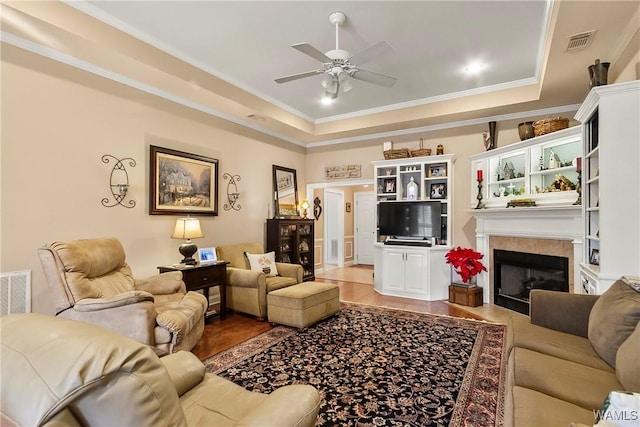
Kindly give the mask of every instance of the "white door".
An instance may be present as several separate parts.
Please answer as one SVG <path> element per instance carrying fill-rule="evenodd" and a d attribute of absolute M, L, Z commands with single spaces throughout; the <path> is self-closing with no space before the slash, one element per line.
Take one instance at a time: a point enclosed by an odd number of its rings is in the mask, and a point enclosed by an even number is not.
<path fill-rule="evenodd" d="M 354 192 L 355 206 L 355 222 L 354 227 L 356 235 L 355 238 L 355 263 L 358 264 L 374 265 L 374 244 L 376 240 L 376 195 L 372 192 Z"/>
<path fill-rule="evenodd" d="M 420 251 L 413 251 L 407 250 L 405 253 L 405 291 L 423 295 L 427 292 L 428 274 L 427 270 L 428 264 L 427 253 Z"/>
<path fill-rule="evenodd" d="M 405 254 L 404 250 L 400 249 L 385 248 L 383 251 L 383 268 L 382 281 L 385 291 L 396 291 L 400 292 L 405 290 Z"/>
<path fill-rule="evenodd" d="M 325 243 L 325 264 L 337 265 L 339 267 L 344 267 L 344 195 L 343 191 L 328 188 L 324 190 L 325 208 L 324 213 Z"/>

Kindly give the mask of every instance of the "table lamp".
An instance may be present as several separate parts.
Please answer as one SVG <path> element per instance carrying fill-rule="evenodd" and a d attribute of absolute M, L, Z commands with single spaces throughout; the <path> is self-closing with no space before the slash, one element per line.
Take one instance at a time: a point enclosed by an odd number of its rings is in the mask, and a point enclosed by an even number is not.
<path fill-rule="evenodd" d="M 183 256 L 182 264 L 191 265 L 196 264 L 196 260 L 193 257 L 197 250 L 197 246 L 190 239 L 200 238 L 204 238 L 200 225 L 199 219 L 187 217 L 189 218 L 181 218 L 176 220 L 175 228 L 171 237 L 177 239 L 186 239 L 186 242 L 180 245 L 179 251 Z"/>
<path fill-rule="evenodd" d="M 307 219 L 308 211 L 310 205 L 308 200 L 304 199 L 301 204 L 301 206 L 303 210 L 303 219 Z"/>

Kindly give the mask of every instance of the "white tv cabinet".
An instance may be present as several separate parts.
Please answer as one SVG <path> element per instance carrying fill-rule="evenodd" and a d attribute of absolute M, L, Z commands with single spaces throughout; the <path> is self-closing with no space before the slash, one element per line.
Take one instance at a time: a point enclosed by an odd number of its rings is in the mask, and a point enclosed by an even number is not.
<path fill-rule="evenodd" d="M 395 245 L 387 245 L 377 242 L 374 246 L 374 289 L 381 294 L 429 301 L 442 300 L 448 299 L 448 287 L 450 283 L 450 266 L 446 264 L 444 256 L 451 247 L 438 245 L 430 247 Z"/>
<path fill-rule="evenodd" d="M 385 245 L 382 241 L 386 238 L 378 233 L 378 242 L 374 246 L 374 289 L 384 295 L 403 297 L 431 301 L 448 299 L 448 287 L 450 283 L 450 267 L 445 260 L 445 254 L 451 249 L 449 245 L 452 240 L 453 229 L 452 224 L 453 200 L 452 194 L 453 186 L 453 166 L 455 159 L 453 155 L 438 155 L 377 161 L 373 161 L 378 204 L 405 201 L 415 202 L 432 200 L 441 202 L 442 235 L 432 247 L 405 245 Z M 412 199 L 407 192 L 407 186 L 412 179 L 418 186 L 416 197 Z M 442 190 L 435 194 L 435 188 Z"/>

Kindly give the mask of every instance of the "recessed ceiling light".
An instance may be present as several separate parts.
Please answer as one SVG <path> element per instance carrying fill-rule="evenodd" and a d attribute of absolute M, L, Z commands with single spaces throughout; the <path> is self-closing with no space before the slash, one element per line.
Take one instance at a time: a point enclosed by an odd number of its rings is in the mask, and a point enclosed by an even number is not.
<path fill-rule="evenodd" d="M 479 62 L 472 62 L 474 63 L 469 63 L 464 69 L 464 71 L 468 74 L 477 74 L 483 71 L 485 67 L 483 63 Z"/>

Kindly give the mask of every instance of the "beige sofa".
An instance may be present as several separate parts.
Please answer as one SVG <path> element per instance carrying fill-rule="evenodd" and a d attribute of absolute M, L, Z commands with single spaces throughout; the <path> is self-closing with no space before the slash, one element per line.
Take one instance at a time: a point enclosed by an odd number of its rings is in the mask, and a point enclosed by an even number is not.
<path fill-rule="evenodd" d="M 228 261 L 227 274 L 226 303 L 228 308 L 241 312 L 253 315 L 263 321 L 267 316 L 267 294 L 274 290 L 301 283 L 303 276 L 303 269 L 301 265 L 276 262 L 278 276 L 268 277 L 261 271 L 254 271 L 250 269 L 250 264 L 244 253 L 259 254 L 264 253 L 263 246 L 257 243 L 240 243 L 220 246 L 216 247 L 218 260 Z"/>
<path fill-rule="evenodd" d="M 610 392 L 622 390 L 640 392 L 640 294 L 622 280 L 618 280 L 610 289 L 600 296 L 582 295 L 540 290 L 533 290 L 530 295 L 531 311 L 530 319 L 523 316 L 513 317 L 508 324 L 507 335 L 508 368 L 505 407 L 505 426 L 567 426 L 574 424 L 595 425 L 594 410 L 599 410 Z"/>
<path fill-rule="evenodd" d="M 305 384 L 283 386 L 270 394 L 250 392 L 235 384 L 216 375 L 205 373 L 205 367 L 191 352 L 180 351 L 160 359 L 148 346 L 96 325 L 39 314 L 19 314 L 2 317 L 0 321 L 2 363 L 0 367 L 1 378 L 0 426 L 223 426 L 313 426 L 316 421 L 321 397 L 314 387 Z"/>
<path fill-rule="evenodd" d="M 131 270 L 125 259 L 125 252 L 118 239 L 109 237 L 60 242 L 55 242 L 40 248 L 38 252 L 47 281 L 51 299 L 55 305 L 55 316 L 92 323 L 112 330 L 155 348 L 159 354 L 192 349 L 203 334 L 204 328 L 204 313 L 208 304 L 204 296 L 196 292 L 187 292 L 180 272 L 165 273 L 140 280 L 133 277 Z"/>

